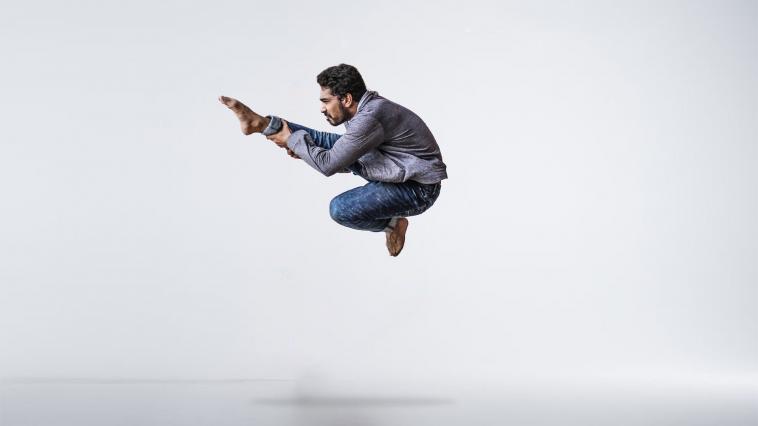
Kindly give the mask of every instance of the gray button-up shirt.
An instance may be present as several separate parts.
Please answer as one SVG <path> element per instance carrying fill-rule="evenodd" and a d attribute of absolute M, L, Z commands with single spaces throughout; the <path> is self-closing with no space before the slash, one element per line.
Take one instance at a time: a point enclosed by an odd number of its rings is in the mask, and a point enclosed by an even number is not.
<path fill-rule="evenodd" d="M 435 183 L 447 178 L 446 166 L 442 159 L 441 151 L 433 135 L 421 118 L 408 109 L 384 98 L 373 91 L 367 91 L 359 102 L 357 114 L 345 123 L 346 133 L 339 138 L 329 150 L 315 145 L 309 134 L 303 130 L 294 131 L 287 141 L 288 147 L 303 160 L 316 170 L 327 176 L 343 170 L 349 165 L 356 165 L 360 175 L 368 180 L 397 183 L 412 180 L 427 184 Z"/>

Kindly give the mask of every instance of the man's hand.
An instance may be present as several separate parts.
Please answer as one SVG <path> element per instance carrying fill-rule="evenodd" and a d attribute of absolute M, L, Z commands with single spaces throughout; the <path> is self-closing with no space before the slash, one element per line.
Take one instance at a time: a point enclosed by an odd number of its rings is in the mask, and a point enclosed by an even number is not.
<path fill-rule="evenodd" d="M 286 121 L 282 119 L 282 129 L 277 133 L 266 137 L 272 141 L 281 148 L 287 148 L 287 141 L 291 134 L 291 131 Z"/>
<path fill-rule="evenodd" d="M 285 148 L 287 152 L 288 155 L 294 159 L 300 159 L 300 157 L 295 154 L 291 149 L 287 148 Z"/>
<path fill-rule="evenodd" d="M 289 156 L 295 159 L 300 159 L 287 145 L 287 141 L 290 135 L 291 135 L 291 131 L 286 121 L 282 119 L 282 129 L 277 133 L 273 135 L 267 136 L 267 140 L 268 139 L 272 141 L 281 148 L 284 148 Z"/>

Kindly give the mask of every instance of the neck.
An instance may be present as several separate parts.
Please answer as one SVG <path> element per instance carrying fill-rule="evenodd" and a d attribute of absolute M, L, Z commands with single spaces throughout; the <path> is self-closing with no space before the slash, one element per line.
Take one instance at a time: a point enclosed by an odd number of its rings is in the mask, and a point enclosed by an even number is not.
<path fill-rule="evenodd" d="M 354 103 L 351 107 L 347 108 L 346 110 L 348 114 L 347 114 L 349 118 L 347 119 L 352 119 L 357 113 L 357 104 Z"/>

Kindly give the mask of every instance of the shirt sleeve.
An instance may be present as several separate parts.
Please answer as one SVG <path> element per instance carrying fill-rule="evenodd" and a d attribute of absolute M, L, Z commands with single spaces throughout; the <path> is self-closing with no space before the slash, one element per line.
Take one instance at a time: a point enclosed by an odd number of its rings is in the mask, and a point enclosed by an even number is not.
<path fill-rule="evenodd" d="M 380 122 L 369 115 L 353 121 L 345 134 L 335 141 L 331 149 L 325 149 L 316 145 L 310 135 L 305 130 L 299 130 L 292 133 L 288 139 L 287 144 L 292 151 L 312 167 L 326 176 L 330 176 L 345 169 L 363 155 L 369 151 L 379 146 L 384 140 L 384 132 Z"/>

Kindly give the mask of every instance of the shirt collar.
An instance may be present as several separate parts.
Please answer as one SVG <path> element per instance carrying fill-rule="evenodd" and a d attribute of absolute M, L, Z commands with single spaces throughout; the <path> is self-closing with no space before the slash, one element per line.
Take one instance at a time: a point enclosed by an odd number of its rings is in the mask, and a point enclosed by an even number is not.
<path fill-rule="evenodd" d="M 366 91 L 363 95 L 359 101 L 357 109 L 357 111 L 360 111 L 365 104 L 367 102 L 371 99 L 376 95 L 378 95 L 379 94 L 375 91 Z"/>
<path fill-rule="evenodd" d="M 362 110 L 366 103 L 370 100 L 379 93 L 375 91 L 366 91 L 359 101 L 356 113 L 356 115 Z M 346 121 L 346 127 L 355 117 L 354 115 L 351 119 Z"/>

